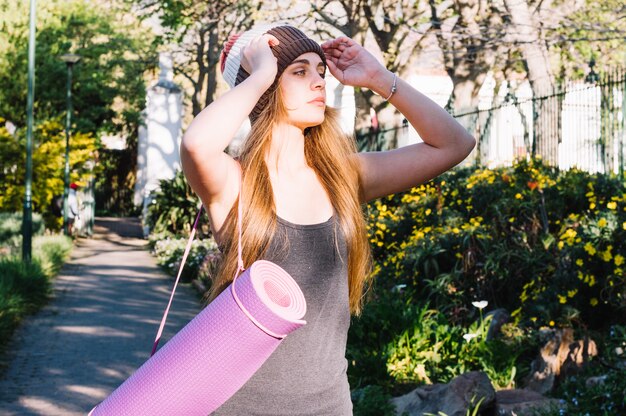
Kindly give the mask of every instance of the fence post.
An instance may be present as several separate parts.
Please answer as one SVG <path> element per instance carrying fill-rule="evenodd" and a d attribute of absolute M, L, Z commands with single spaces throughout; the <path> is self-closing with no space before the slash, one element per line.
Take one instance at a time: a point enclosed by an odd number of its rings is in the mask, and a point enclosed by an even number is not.
<path fill-rule="evenodd" d="M 619 142 L 619 174 L 622 181 L 624 180 L 624 147 L 626 147 L 626 71 L 622 71 L 622 124 L 621 128 L 622 132 L 622 136 Z"/>

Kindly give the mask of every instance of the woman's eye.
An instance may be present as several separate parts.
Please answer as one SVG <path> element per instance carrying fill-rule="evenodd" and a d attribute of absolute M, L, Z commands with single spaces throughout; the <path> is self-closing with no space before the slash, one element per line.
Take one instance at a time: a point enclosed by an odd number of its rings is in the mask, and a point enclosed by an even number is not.
<path fill-rule="evenodd" d="M 296 75 L 303 75 L 305 74 L 305 70 L 299 70 L 293 73 Z"/>

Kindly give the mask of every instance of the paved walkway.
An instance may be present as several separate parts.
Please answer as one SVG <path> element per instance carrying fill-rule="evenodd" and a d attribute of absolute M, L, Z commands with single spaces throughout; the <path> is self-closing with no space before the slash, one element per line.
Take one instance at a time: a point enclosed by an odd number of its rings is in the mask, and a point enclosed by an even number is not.
<path fill-rule="evenodd" d="M 136 220 L 108 218 L 96 219 L 95 235 L 93 239 L 78 239 L 69 262 L 62 270 L 55 283 L 53 300 L 38 314 L 28 319 L 15 333 L 7 356 L 8 368 L 0 369 L 0 415 L 13 416 L 41 415 L 52 416 L 84 415 L 130 375 L 148 358 L 163 311 L 167 303 L 173 280 L 162 273 L 147 250 L 146 241 L 141 239 L 141 230 Z M 160 346 L 199 312 L 201 303 L 194 291 L 188 286 L 179 286 Z"/>

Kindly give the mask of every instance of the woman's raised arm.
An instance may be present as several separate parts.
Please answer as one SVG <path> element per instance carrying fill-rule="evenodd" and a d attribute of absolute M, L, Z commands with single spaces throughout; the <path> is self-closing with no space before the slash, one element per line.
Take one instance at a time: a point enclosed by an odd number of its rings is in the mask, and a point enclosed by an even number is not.
<path fill-rule="evenodd" d="M 471 151 L 475 145 L 475 140 L 457 121 L 438 105 L 382 66 L 371 54 L 350 38 L 341 37 L 322 44 L 331 73 L 343 84 L 369 88 L 390 101 L 406 118 L 422 138 L 424 142 L 389 151 L 361 153 L 357 155 L 359 161 L 362 186 L 362 197 L 364 202 L 380 197 L 406 190 L 431 179 L 460 163 Z M 391 94 L 395 80 L 396 91 Z"/>
<path fill-rule="evenodd" d="M 236 162 L 224 151 L 236 133 L 255 106 L 258 100 L 273 82 L 277 69 L 276 59 L 269 46 L 279 42 L 275 37 L 266 34 L 251 41 L 242 51 L 241 65 L 251 74 L 245 80 L 214 101 L 196 116 L 183 135 L 181 146 L 181 160 L 183 171 L 194 191 L 199 195 L 208 211 L 214 228 L 221 229 L 221 223 L 237 197 L 236 193 L 239 174 Z"/>

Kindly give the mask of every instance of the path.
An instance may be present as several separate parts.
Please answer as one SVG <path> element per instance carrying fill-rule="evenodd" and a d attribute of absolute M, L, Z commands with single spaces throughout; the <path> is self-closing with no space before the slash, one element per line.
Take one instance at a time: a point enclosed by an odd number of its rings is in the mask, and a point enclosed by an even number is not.
<path fill-rule="evenodd" d="M 173 280 L 163 274 L 147 250 L 146 241 L 141 239 L 141 228 L 136 220 L 108 218 L 99 218 L 96 222 L 94 239 L 78 239 L 70 260 L 64 267 L 55 282 L 53 300 L 38 314 L 27 319 L 14 335 L 7 359 L 9 366 L 0 375 L 0 416 L 25 416 L 32 415 L 61 416 L 84 415 L 130 375 L 148 358 L 160 319 L 167 302 Z M 189 286 L 179 286 L 160 346 L 198 313 L 201 307 L 198 297 Z"/>

